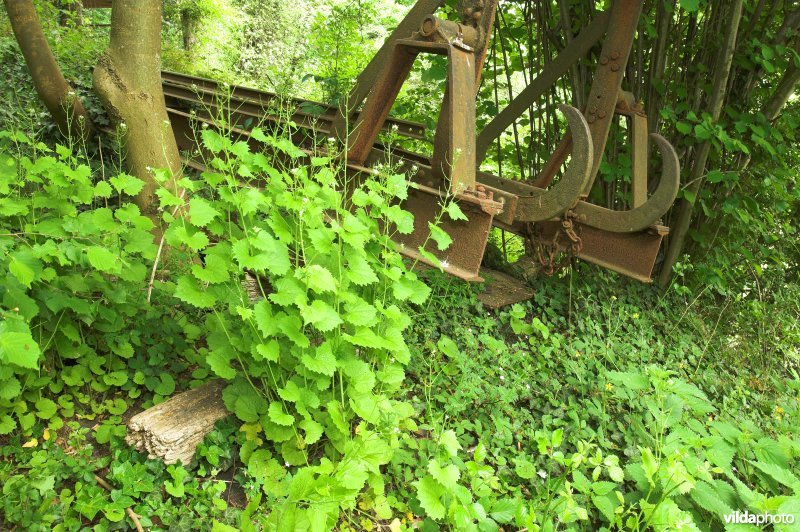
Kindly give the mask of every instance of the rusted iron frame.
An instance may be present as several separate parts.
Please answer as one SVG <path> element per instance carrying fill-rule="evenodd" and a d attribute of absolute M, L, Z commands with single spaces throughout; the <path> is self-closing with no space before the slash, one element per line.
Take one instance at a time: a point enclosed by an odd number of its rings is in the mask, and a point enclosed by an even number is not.
<path fill-rule="evenodd" d="M 595 181 L 604 153 L 619 94 L 643 5 L 643 0 L 614 0 L 611 6 L 605 41 L 602 48 L 598 66 L 595 72 L 587 103 L 585 114 L 589 123 L 594 144 L 594 162 L 589 181 L 583 191 L 583 195 L 588 195 Z M 537 186 L 546 187 L 550 184 L 569 153 L 570 138 L 566 137 L 558 146 L 540 174 L 534 182 Z"/>
<path fill-rule="evenodd" d="M 286 98 L 270 92 L 253 89 L 236 85 L 230 85 L 226 90 L 216 81 L 205 78 L 161 70 L 162 82 L 165 88 L 169 86 L 178 89 L 182 87 L 194 94 L 200 93 L 212 95 L 216 99 L 223 101 L 229 99 L 237 101 L 260 105 L 264 108 L 268 108 L 276 103 L 285 103 L 294 107 L 292 119 L 308 121 L 315 120 L 327 124 L 327 134 L 330 130 L 338 108 L 319 102 L 297 98 Z M 385 129 L 395 131 L 404 136 L 417 140 L 426 140 L 425 127 L 420 123 L 391 117 L 387 117 Z M 322 114 L 309 113 L 301 110 L 304 105 L 317 107 L 323 110 Z M 357 114 L 353 113 L 351 118 L 354 120 Z"/>
<path fill-rule="evenodd" d="M 409 38 L 420 26 L 426 17 L 430 16 L 444 4 L 446 0 L 419 0 L 386 40 L 380 49 L 357 78 L 353 88 L 339 107 L 333 120 L 332 127 L 333 134 L 341 140 L 345 140 L 348 134 L 348 123 L 352 123 L 352 115 L 361 105 L 373 89 L 385 66 L 393 52 L 395 44 L 398 40 Z"/>
<path fill-rule="evenodd" d="M 608 28 L 610 11 L 605 11 L 596 15 L 592 22 L 573 40 L 571 45 L 560 52 L 557 57 L 544 68 L 531 83 L 488 123 L 478 135 L 477 144 L 477 159 L 479 163 L 483 161 L 493 141 L 499 136 L 561 77 L 568 72 L 571 66 L 585 56 L 588 52 L 602 37 Z M 564 158 L 569 154 L 569 147 Z"/>
<path fill-rule="evenodd" d="M 475 187 L 476 162 L 475 157 L 475 101 L 473 53 L 471 49 L 447 42 L 435 42 L 413 39 L 395 41 L 394 50 L 368 98 L 348 139 L 348 161 L 363 164 L 376 140 L 380 129 L 410 72 L 414 62 L 420 53 L 429 53 L 448 56 L 447 94 L 449 103 L 443 107 L 440 122 L 445 121 L 449 126 L 440 135 L 439 143 L 435 144 L 433 160 L 437 160 L 438 152 L 444 151 L 452 158 L 448 163 L 448 189 L 451 194 L 459 194 Z"/>

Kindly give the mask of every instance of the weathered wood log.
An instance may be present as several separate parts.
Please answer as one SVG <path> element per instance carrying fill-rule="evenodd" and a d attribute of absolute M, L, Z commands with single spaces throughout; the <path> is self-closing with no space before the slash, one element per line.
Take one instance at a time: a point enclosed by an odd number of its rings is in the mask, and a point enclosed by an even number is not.
<path fill-rule="evenodd" d="M 177 394 L 166 401 L 150 408 L 132 417 L 129 421 L 126 442 L 140 451 L 148 453 L 149 457 L 162 459 L 167 465 L 180 461 L 187 465 L 193 459 L 197 446 L 213 428 L 215 423 L 229 414 L 224 405 L 222 398 L 222 392 L 225 386 L 224 381 L 212 381 L 192 390 Z"/>

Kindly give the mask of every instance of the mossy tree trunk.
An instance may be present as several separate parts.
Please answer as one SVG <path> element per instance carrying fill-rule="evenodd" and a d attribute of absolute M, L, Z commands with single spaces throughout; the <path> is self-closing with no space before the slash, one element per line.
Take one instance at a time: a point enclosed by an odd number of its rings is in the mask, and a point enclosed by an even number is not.
<path fill-rule="evenodd" d="M 4 0 L 4 4 L 10 20 L 13 31 L 32 77 L 37 94 L 54 119 L 63 135 L 85 139 L 92 134 L 92 125 L 81 102 L 65 79 L 59 67 L 42 30 L 42 27 L 32 0 Z"/>
<path fill-rule="evenodd" d="M 103 103 L 120 128 L 123 138 L 125 163 L 129 172 L 144 181 L 145 185 L 135 200 L 143 213 L 156 221 L 158 217 L 158 201 L 156 192 L 161 186 L 155 178 L 155 169 L 166 169 L 171 176 L 164 185 L 174 194 L 178 194 L 176 182 L 181 170 L 181 161 L 171 124 L 167 115 L 160 74 L 162 7 L 160 0 L 113 0 L 110 45 L 101 57 L 94 71 L 94 88 Z"/>

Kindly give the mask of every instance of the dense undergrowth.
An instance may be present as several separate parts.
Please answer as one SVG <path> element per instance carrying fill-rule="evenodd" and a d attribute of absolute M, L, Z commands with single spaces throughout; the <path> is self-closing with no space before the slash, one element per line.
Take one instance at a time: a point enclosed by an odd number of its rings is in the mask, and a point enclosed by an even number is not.
<path fill-rule="evenodd" d="M 476 299 L 476 289 L 430 270 L 423 284 L 389 245 L 387 227 L 408 230 L 409 216 L 391 204 L 405 195 L 405 180 L 387 170 L 366 182 L 347 200 L 335 179 L 335 161 L 323 156 L 307 159 L 284 138 L 255 133 L 283 157 L 274 160 L 206 129 L 201 140 L 212 155 L 206 173 L 186 176 L 179 184 L 191 193 L 187 203 L 165 188 L 160 193 L 171 251 L 151 281 L 157 247 L 148 233 L 153 224 L 129 201 L 142 182 L 60 145 L 53 149 L 19 132 L 0 135 L 0 258 L 4 270 L 0 340 L 3 526 L 24 529 L 128 528 L 126 509 L 131 508 L 147 528 L 279 529 L 464 528 L 541 528 L 711 529 L 736 510 L 789 515 L 798 513 L 798 352 L 792 328 L 766 329 L 744 296 L 725 297 L 675 283 L 666 294 L 577 263 L 562 276 L 538 281 L 535 299 L 499 312 L 486 311 Z M 166 467 L 125 447 L 123 421 L 132 413 L 216 376 L 231 382 L 224 399 L 233 413 L 200 446 L 196 463 Z M 785 285 L 785 304 L 762 308 L 770 323 L 794 320 L 795 286 Z M 93 478 L 97 473 L 115 488 L 108 494 Z M 270 177 L 258 193 L 246 181 Z M 249 276 L 259 288 L 246 290 L 242 283 Z M 453 205 L 442 216 L 460 216 Z"/>
<path fill-rule="evenodd" d="M 793 191 L 777 179 L 754 207 L 722 213 L 732 234 L 743 234 L 765 260 L 735 257 L 728 244 L 682 265 L 674 283 L 664 292 L 577 262 L 556 277 L 536 279 L 533 300 L 496 312 L 484 308 L 475 296 L 480 289 L 432 271 L 418 274 L 391 249 L 385 232 L 390 224 L 405 231 L 411 219 L 393 204 L 405 194 L 406 180 L 385 168 L 348 201 L 334 178 L 336 162 L 322 154 L 307 159 L 286 139 L 261 131 L 261 140 L 282 156 L 275 160 L 214 132 L 203 133 L 210 171 L 183 176 L 188 201 L 168 189 L 161 192 L 168 253 L 160 255 L 148 220 L 132 202 L 142 182 L 122 172 L 113 141 L 105 140 L 102 155 L 89 146 L 63 146 L 35 98 L 14 44 L 0 40 L 5 104 L 0 112 L 0 231 L 0 528 L 16 530 L 130 529 L 129 509 L 151 530 L 435 529 L 553 529 L 720 530 L 732 511 L 800 515 L 799 290 L 792 260 L 793 228 L 781 226 L 781 242 L 774 237 L 766 203 L 791 205 Z M 123 424 L 132 414 L 215 377 L 231 382 L 225 400 L 232 413 L 200 445 L 195 463 L 166 466 L 125 446 Z M 100 47 L 63 28 L 59 56 L 79 49 L 86 65 Z M 324 92 L 339 91 L 355 66 L 325 64 Z M 68 67 L 67 74 L 83 97 L 89 96 L 88 70 Z M 241 183 L 270 183 L 259 193 Z M 176 66 L 185 54 L 167 49 Z M 433 238 L 444 248 L 448 239 L 434 230 Z M 90 99 L 89 107 L 101 123 L 105 119 Z M 96 474 L 113 487 L 106 492 Z M 455 207 L 441 216 L 460 216 Z"/>

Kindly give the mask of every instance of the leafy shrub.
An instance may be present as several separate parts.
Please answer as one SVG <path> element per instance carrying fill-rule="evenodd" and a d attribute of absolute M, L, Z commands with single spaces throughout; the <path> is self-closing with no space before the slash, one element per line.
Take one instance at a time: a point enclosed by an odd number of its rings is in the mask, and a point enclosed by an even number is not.
<path fill-rule="evenodd" d="M 244 141 L 234 142 L 212 130 L 202 130 L 203 147 L 212 155 L 199 179 L 181 180 L 192 199 L 186 203 L 164 187 L 159 192 L 163 209 L 185 209 L 186 216 L 173 220 L 166 234 L 167 243 L 186 252 L 194 262 L 190 270 L 177 278 L 175 295 L 188 304 L 207 311 L 203 326 L 207 334 L 206 362 L 216 375 L 230 382 L 223 395 L 226 405 L 241 421 L 245 437 L 240 456 L 274 506 L 270 519 L 277 523 L 311 524 L 317 530 L 335 525 L 341 508 L 352 508 L 364 486 L 379 516 L 389 516 L 380 467 L 388 463 L 399 444 L 399 432 L 410 425 L 414 408 L 394 397 L 401 386 L 410 354 L 403 333 L 411 322 L 404 305 L 424 303 L 430 290 L 403 261 L 390 237 L 393 230 L 408 233 L 413 229 L 413 217 L 396 205 L 407 195 L 406 177 L 386 171 L 338 182 L 339 162 L 330 156 L 307 156 L 284 137 L 274 137 L 254 128 L 251 138 L 268 145 L 277 154 L 273 159 L 251 151 Z M 453 217 L 460 214 L 454 204 L 447 209 Z M 280 161 L 286 160 L 292 169 L 283 168 Z"/>
<path fill-rule="evenodd" d="M 7 434 L 18 428 L 29 434 L 37 418 L 50 421 L 50 428 L 60 428 L 61 418 L 75 415 L 77 400 L 91 409 L 82 415 L 91 417 L 103 411 L 119 417 L 128 407 L 125 397 L 105 395 L 110 389 L 124 391 L 128 398 L 140 397 L 142 386 L 164 397 L 175 390 L 174 378 L 162 372 L 173 364 L 172 352 L 183 353 L 185 346 L 180 318 L 169 311 L 171 298 L 156 287 L 153 293 L 155 306 L 148 304 L 146 286 L 156 249 L 152 232 L 153 224 L 128 198 L 142 188 L 142 181 L 122 173 L 94 182 L 91 167 L 80 163 L 69 149 L 60 145 L 54 151 L 20 133 L 0 132 L 0 271 L 6 272 L 0 287 L 0 434 Z M 105 425 L 98 435 L 103 441 L 122 428 Z M 58 401 L 46 397 L 58 393 Z"/>

